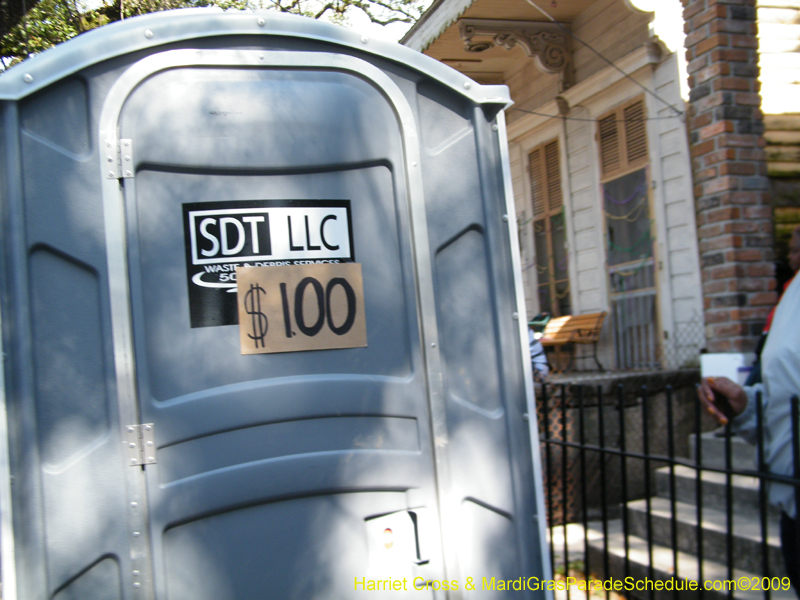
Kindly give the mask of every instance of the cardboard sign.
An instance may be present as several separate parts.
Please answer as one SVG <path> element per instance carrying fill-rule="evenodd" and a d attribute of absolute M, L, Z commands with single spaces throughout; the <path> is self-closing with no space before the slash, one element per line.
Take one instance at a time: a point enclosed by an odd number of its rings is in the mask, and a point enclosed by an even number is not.
<path fill-rule="evenodd" d="M 236 270 L 237 284 L 237 301 L 242 354 L 250 354 L 364 347 L 367 343 L 361 265 L 356 263 L 317 264 L 269 267 L 241 267 Z"/>

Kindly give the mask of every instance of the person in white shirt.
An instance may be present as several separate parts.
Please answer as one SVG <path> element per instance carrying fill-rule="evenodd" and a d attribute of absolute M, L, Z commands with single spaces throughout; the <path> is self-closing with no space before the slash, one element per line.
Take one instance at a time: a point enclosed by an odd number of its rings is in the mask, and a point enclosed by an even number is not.
<path fill-rule="evenodd" d="M 710 413 L 721 423 L 725 424 L 730 420 L 732 430 L 751 443 L 756 443 L 756 413 L 755 398 L 760 392 L 763 406 L 764 455 L 770 472 L 786 476 L 794 476 L 792 446 L 791 397 L 800 395 L 800 277 L 795 277 L 784 293 L 777 307 L 769 334 L 761 356 L 762 382 L 751 386 L 742 387 L 724 377 L 708 377 L 703 379 L 698 389 L 698 395 Z M 769 489 L 769 501 L 781 509 L 781 542 L 787 572 L 800 598 L 800 523 L 793 486 L 773 482 Z M 793 238 L 790 263 L 797 262 L 800 268 L 800 227 Z"/>
<path fill-rule="evenodd" d="M 534 378 L 534 380 L 541 383 L 545 382 L 550 370 L 550 367 L 545 352 L 544 347 L 536 336 L 532 328 L 529 327 L 529 344 L 530 354 Z"/>

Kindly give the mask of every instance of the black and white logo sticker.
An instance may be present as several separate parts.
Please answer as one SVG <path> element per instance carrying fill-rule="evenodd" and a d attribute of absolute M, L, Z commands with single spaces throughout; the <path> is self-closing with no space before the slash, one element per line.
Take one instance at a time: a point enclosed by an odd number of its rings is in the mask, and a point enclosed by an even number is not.
<path fill-rule="evenodd" d="M 236 267 L 241 266 L 278 266 L 353 262 L 355 258 L 353 248 L 350 200 L 248 200 L 183 204 L 191 327 L 203 327 L 236 324 L 238 320 L 236 297 Z"/>

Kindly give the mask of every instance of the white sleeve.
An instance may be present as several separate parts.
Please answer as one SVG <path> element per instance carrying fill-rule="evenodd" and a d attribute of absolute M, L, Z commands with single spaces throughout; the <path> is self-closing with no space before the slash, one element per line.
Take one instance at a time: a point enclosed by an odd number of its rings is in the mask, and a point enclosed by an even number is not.
<path fill-rule="evenodd" d="M 548 363 L 544 348 L 540 341 L 536 339 L 532 331 L 529 328 L 529 344 L 532 367 L 534 370 L 539 372 L 543 375 L 547 375 L 549 372 L 549 363 Z"/>

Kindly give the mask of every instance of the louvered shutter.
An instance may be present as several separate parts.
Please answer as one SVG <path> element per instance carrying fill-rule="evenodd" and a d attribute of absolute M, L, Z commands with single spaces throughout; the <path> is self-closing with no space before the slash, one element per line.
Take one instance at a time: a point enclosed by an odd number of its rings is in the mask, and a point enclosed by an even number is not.
<path fill-rule="evenodd" d="M 606 175 L 621 168 L 619 136 L 616 114 L 615 112 L 599 121 L 599 132 L 600 154 L 603 175 Z"/>
<path fill-rule="evenodd" d="M 533 207 L 533 213 L 535 218 L 545 213 L 547 209 L 546 196 L 547 198 L 544 174 L 544 161 L 542 155 L 542 148 L 538 147 L 529 154 L 529 167 L 531 187 L 531 195 Z"/>
<path fill-rule="evenodd" d="M 537 290 L 540 310 L 558 316 L 571 313 L 568 272 L 568 254 L 565 243 L 566 237 L 563 193 L 558 139 L 554 139 L 536 147 L 529 154 L 529 170 L 533 211 L 532 229 L 536 258 L 535 262 Z"/>
<path fill-rule="evenodd" d="M 647 159 L 647 145 L 646 126 L 644 108 L 644 101 L 639 101 L 623 109 L 628 166 L 632 166 L 639 162 Z"/>
<path fill-rule="evenodd" d="M 607 179 L 646 165 L 648 161 L 648 149 L 647 142 L 645 102 L 639 99 L 622 106 L 598 119 L 598 138 L 602 178 Z"/>
<path fill-rule="evenodd" d="M 554 141 L 547 144 L 544 148 L 547 183 L 548 207 L 548 211 L 554 211 L 561 207 L 563 203 L 563 199 L 559 158 L 558 142 Z"/>

